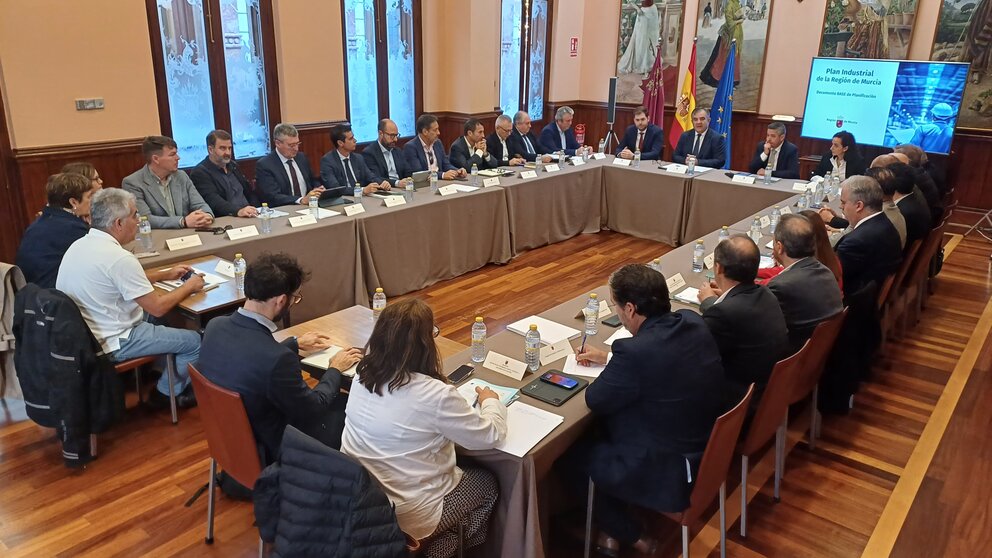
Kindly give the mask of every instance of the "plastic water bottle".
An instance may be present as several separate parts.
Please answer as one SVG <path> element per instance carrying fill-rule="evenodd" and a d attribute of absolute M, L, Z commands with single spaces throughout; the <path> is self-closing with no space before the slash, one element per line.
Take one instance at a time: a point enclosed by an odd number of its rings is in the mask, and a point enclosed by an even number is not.
<path fill-rule="evenodd" d="M 799 211 L 803 210 L 808 209 L 809 205 L 809 201 L 807 193 L 804 191 L 800 196 L 799 200 L 797 202 L 797 207 Z"/>
<path fill-rule="evenodd" d="M 487 329 L 482 316 L 477 316 L 472 326 L 471 335 L 471 361 L 478 363 L 484 362 L 487 353 L 486 346 Z"/>
<path fill-rule="evenodd" d="M 244 294 L 244 288 L 245 276 L 247 268 L 247 263 L 242 254 L 236 252 L 234 262 L 233 261 L 236 285 L 239 294 Z"/>
<path fill-rule="evenodd" d="M 840 190 L 841 180 L 839 174 L 835 172 L 831 176 L 831 190 L 828 196 L 832 198 L 840 194 Z"/>
<path fill-rule="evenodd" d="M 404 192 L 404 197 L 407 203 L 412 203 L 413 201 L 415 189 L 414 184 L 412 180 L 408 180 L 405 185 Z"/>
<path fill-rule="evenodd" d="M 140 248 L 144 252 L 149 252 L 153 251 L 153 242 L 151 232 L 151 226 L 147 216 L 140 216 L 138 238 Z"/>
<path fill-rule="evenodd" d="M 755 216 L 752 222 L 750 229 L 750 235 L 755 244 L 759 244 L 762 236 L 760 220 L 759 216 Z"/>
<path fill-rule="evenodd" d="M 356 182 L 355 185 L 353 192 L 353 195 L 356 201 L 360 201 L 363 196 L 363 192 L 362 188 L 358 182 Z"/>
<path fill-rule="evenodd" d="M 729 239 L 730 235 L 728 226 L 724 225 L 720 230 L 718 234 L 718 243 L 723 241 Z"/>
<path fill-rule="evenodd" d="M 563 165 L 565 161 L 565 152 L 562 148 L 562 150 L 559 150 L 558 155 L 558 161 L 557 161 L 559 165 Z"/>
<path fill-rule="evenodd" d="M 770 231 L 773 235 L 775 231 L 780 220 L 781 215 L 781 211 L 778 205 L 774 205 L 772 210 L 770 218 L 770 225 L 771 223 Z"/>
<path fill-rule="evenodd" d="M 661 258 L 655 258 L 649 265 L 650 268 L 660 273 L 662 272 L 662 269 Z"/>
<path fill-rule="evenodd" d="M 771 177 L 772 171 L 771 171 L 766 168 L 765 171 L 763 178 L 763 184 L 767 185 L 771 184 Z"/>
<path fill-rule="evenodd" d="M 533 372 L 540 368 L 540 356 L 541 338 L 536 324 L 530 324 L 529 329 L 525 336 L 525 360 L 528 370 Z"/>
<path fill-rule="evenodd" d="M 697 159 L 695 155 L 690 154 L 686 158 L 687 174 L 691 176 L 694 175 L 696 163 L 697 163 Z"/>
<path fill-rule="evenodd" d="M 471 180 L 470 185 L 474 187 L 478 187 L 478 174 L 479 170 L 477 164 L 473 163 L 470 172 L 471 176 Z"/>
<path fill-rule="evenodd" d="M 261 231 L 263 234 L 267 234 L 271 233 L 271 218 L 272 214 L 270 209 L 267 203 L 262 203 L 261 210 L 259 216 L 261 223 Z"/>
<path fill-rule="evenodd" d="M 319 197 L 315 194 L 309 196 L 308 203 L 309 209 L 311 214 L 315 219 L 319 219 L 319 204 L 318 206 Z"/>
<path fill-rule="evenodd" d="M 633 167 L 637 169 L 640 165 L 641 159 L 641 153 L 639 149 L 634 152 L 633 159 Z"/>
<path fill-rule="evenodd" d="M 434 194 L 438 192 L 438 179 L 436 173 L 431 173 L 429 181 L 430 189 L 430 194 Z"/>
<path fill-rule="evenodd" d="M 603 138 L 599 141 L 598 148 L 598 153 L 602 153 L 601 154 L 605 153 L 605 147 L 606 143 L 605 138 Z"/>
<path fill-rule="evenodd" d="M 693 251 L 692 270 L 695 273 L 702 273 L 704 265 L 705 250 L 704 241 L 700 239 L 697 240 Z"/>
<path fill-rule="evenodd" d="M 583 309 L 585 324 L 585 333 L 588 335 L 596 335 L 598 331 L 599 307 L 598 295 L 590 292 L 586 307 Z"/>
<path fill-rule="evenodd" d="M 380 287 L 375 290 L 372 301 L 372 315 L 373 321 L 376 321 L 387 303 L 387 300 L 383 288 Z"/>
<path fill-rule="evenodd" d="M 583 149 L 581 154 L 582 160 L 583 162 L 587 162 L 589 160 L 591 153 L 591 145 L 588 149 Z"/>
<path fill-rule="evenodd" d="M 822 200 L 824 196 L 824 181 L 816 181 L 814 188 L 812 198 L 810 205 L 814 208 L 820 208 L 822 205 Z"/>

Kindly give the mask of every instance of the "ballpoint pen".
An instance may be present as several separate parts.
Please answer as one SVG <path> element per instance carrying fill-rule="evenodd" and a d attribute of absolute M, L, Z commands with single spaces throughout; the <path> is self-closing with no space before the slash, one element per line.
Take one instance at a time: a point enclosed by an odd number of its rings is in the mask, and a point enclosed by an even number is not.
<path fill-rule="evenodd" d="M 476 408 L 479 402 L 479 395 L 477 395 L 472 405 L 472 408 Z"/>
<path fill-rule="evenodd" d="M 582 342 L 580 347 L 579 354 L 582 354 L 584 351 L 584 346 L 586 341 L 587 335 L 585 332 L 583 335 Z"/>

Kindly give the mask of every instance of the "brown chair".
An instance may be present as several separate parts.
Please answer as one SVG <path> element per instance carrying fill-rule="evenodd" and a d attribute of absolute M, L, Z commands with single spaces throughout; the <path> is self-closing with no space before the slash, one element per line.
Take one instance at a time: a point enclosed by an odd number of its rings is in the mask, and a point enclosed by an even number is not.
<path fill-rule="evenodd" d="M 696 521 L 719 494 L 719 501 L 721 532 L 721 556 L 726 557 L 726 479 L 734 451 L 754 389 L 752 383 L 742 400 L 733 408 L 716 419 L 704 452 L 690 497 L 690 504 L 687 509 L 677 513 L 664 513 L 663 515 L 681 524 L 683 553 L 683 558 L 689 558 L 689 526 Z M 584 556 L 589 558 L 592 538 L 592 522 L 595 487 L 593 481 L 589 479 Z"/>
<path fill-rule="evenodd" d="M 778 362 L 773 369 L 746 434 L 739 448 L 741 455 L 741 500 L 740 533 L 742 537 L 746 537 L 747 504 L 747 482 L 749 458 L 762 448 L 774 436 L 775 438 L 775 460 L 774 499 L 778 501 L 780 492 L 782 455 L 785 449 L 785 437 L 784 418 L 788 411 L 789 399 L 793 391 L 793 385 L 799 373 L 799 367 L 807 357 L 811 341 L 807 341 L 800 350 L 793 355 Z"/>
<path fill-rule="evenodd" d="M 212 544 L 215 502 L 215 482 L 218 463 L 222 466 L 226 473 L 243 486 L 252 487 L 262 471 L 262 464 L 255 439 L 240 394 L 221 387 L 207 380 L 194 366 L 190 365 L 190 376 L 198 404 L 211 458 L 209 475 L 207 533 L 205 540 L 206 544 Z M 263 541 L 259 538 L 259 555 L 263 555 Z"/>
<path fill-rule="evenodd" d="M 792 391 L 789 398 L 789 405 L 796 403 L 811 393 L 811 400 L 809 440 L 809 449 L 815 449 L 816 438 L 819 434 L 820 426 L 820 419 L 818 409 L 818 398 L 819 382 L 830 354 L 848 313 L 846 308 L 839 313 L 817 324 L 809 341 L 809 346 L 806 351 L 805 358 L 799 363 Z M 780 457 L 780 468 L 784 473 L 784 451 Z"/>
<path fill-rule="evenodd" d="M 892 325 L 892 321 L 898 319 L 901 298 L 905 295 L 905 278 L 914 264 L 924 239 L 917 239 L 909 246 L 904 255 L 903 260 L 897 272 L 893 275 L 889 290 L 884 297 L 880 295 L 879 304 L 882 339 L 881 346 L 883 350 Z M 896 316 L 892 317 L 895 312 Z"/>
<path fill-rule="evenodd" d="M 900 299 L 901 305 L 897 311 L 900 318 L 898 324 L 901 334 L 905 334 L 909 325 L 915 325 L 924 307 L 926 298 L 929 294 L 930 280 L 930 268 L 931 262 L 942 245 L 945 230 L 949 220 L 944 220 L 941 225 L 932 230 L 921 247 L 917 257 L 907 274 L 905 281 L 905 295 Z"/>

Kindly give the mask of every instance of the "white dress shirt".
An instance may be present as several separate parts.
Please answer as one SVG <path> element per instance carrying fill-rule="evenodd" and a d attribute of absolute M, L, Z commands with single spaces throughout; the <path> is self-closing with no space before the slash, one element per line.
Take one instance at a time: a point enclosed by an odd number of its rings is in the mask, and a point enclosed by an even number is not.
<path fill-rule="evenodd" d="M 292 168 L 296 174 L 301 191 L 301 196 L 297 201 L 301 201 L 303 196 L 305 196 L 310 190 L 310 185 L 305 181 L 300 168 L 295 159 Z M 291 190 L 293 181 L 289 165 L 286 163 L 291 159 L 284 157 L 280 152 L 276 151 L 287 177 L 290 181 L 290 186 Z M 292 192 L 295 196 L 295 192 Z"/>

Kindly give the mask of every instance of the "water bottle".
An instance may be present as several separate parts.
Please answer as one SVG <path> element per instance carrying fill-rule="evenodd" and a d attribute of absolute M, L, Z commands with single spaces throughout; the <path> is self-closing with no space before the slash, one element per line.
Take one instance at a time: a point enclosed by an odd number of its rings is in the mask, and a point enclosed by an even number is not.
<path fill-rule="evenodd" d="M 759 244 L 762 236 L 760 220 L 759 216 L 755 216 L 752 222 L 750 229 L 750 235 L 755 244 Z"/>
<path fill-rule="evenodd" d="M 429 182 L 430 186 L 430 193 L 433 194 L 437 193 L 438 189 L 438 179 L 436 173 L 431 173 Z"/>
<path fill-rule="evenodd" d="M 774 234 L 781 217 L 781 211 L 778 205 L 775 205 L 772 210 L 770 218 L 770 233 Z"/>
<path fill-rule="evenodd" d="M 606 143 L 605 138 L 603 138 L 599 141 L 598 148 L 598 153 L 603 154 L 605 153 L 605 147 Z"/>
<path fill-rule="evenodd" d="M 355 197 L 356 202 L 360 202 L 361 199 L 363 195 L 363 191 L 361 185 L 360 187 L 360 183 L 356 182 L 355 185 L 353 193 L 354 199 Z"/>
<path fill-rule="evenodd" d="M 591 152 L 591 146 L 587 149 L 583 149 L 581 154 L 583 162 L 587 162 L 589 160 Z"/>
<path fill-rule="evenodd" d="M 537 371 L 540 367 L 540 356 L 541 338 L 536 324 L 531 324 L 528 331 L 525 336 L 525 361 L 529 371 Z"/>
<path fill-rule="evenodd" d="M 559 150 L 558 155 L 558 161 L 557 161 L 559 165 L 563 165 L 565 161 L 565 152 L 562 148 L 562 150 Z"/>
<path fill-rule="evenodd" d="M 690 176 L 694 174 L 695 168 L 697 161 L 696 156 L 691 154 L 686 157 L 687 174 Z"/>
<path fill-rule="evenodd" d="M 598 295 L 590 292 L 586 307 L 583 309 L 585 324 L 585 335 L 596 335 L 598 330 L 599 309 L 600 305 L 598 299 Z"/>
<path fill-rule="evenodd" d="M 841 181 L 839 173 L 834 172 L 831 177 L 831 191 L 829 195 L 832 197 L 839 195 L 841 186 Z"/>
<path fill-rule="evenodd" d="M 704 241 L 700 239 L 697 240 L 693 251 L 692 272 L 697 273 L 702 273 L 704 265 L 705 250 Z"/>
<path fill-rule="evenodd" d="M 478 363 L 484 362 L 487 353 L 486 346 L 487 329 L 482 316 L 477 316 L 472 326 L 471 335 L 471 361 Z"/>
<path fill-rule="evenodd" d="M 412 203 L 413 201 L 415 189 L 414 184 L 412 180 L 408 180 L 405 185 L 404 193 L 404 197 L 407 203 Z"/>
<path fill-rule="evenodd" d="M 633 167 L 637 169 L 640 165 L 641 157 L 641 153 L 639 149 L 638 149 L 634 152 L 633 161 Z"/>
<path fill-rule="evenodd" d="M 383 288 L 380 287 L 375 290 L 372 301 L 372 315 L 373 321 L 376 321 L 387 303 L 387 300 Z"/>
<path fill-rule="evenodd" d="M 660 273 L 662 272 L 662 269 L 661 258 L 657 258 L 653 260 L 649 266 L 652 269 Z"/>
<path fill-rule="evenodd" d="M 729 239 L 730 235 L 728 226 L 724 225 L 720 230 L 718 234 L 718 243 L 723 241 Z"/>
<path fill-rule="evenodd" d="M 479 170 L 477 164 L 473 163 L 470 172 L 471 176 L 471 180 L 470 185 L 474 187 L 478 187 L 478 174 Z"/>
<path fill-rule="evenodd" d="M 138 236 L 139 246 L 143 252 L 149 252 L 153 251 L 153 244 L 151 232 L 151 226 L 147 216 L 140 216 Z"/>
<path fill-rule="evenodd" d="M 267 234 L 271 233 L 271 210 L 267 203 L 262 203 L 261 210 L 259 216 L 261 223 L 261 231 L 263 234 Z"/>
<path fill-rule="evenodd" d="M 810 206 L 814 208 L 820 208 L 822 205 L 822 201 L 824 194 L 823 186 L 824 182 L 822 180 L 816 182 L 814 188 L 811 201 Z"/>
<path fill-rule="evenodd" d="M 800 196 L 799 200 L 797 202 L 797 209 L 801 211 L 809 208 L 809 198 L 805 190 Z"/>
<path fill-rule="evenodd" d="M 247 264 L 241 253 L 236 253 L 234 261 L 234 269 L 236 285 L 239 294 L 244 295 L 244 288 L 245 276 L 247 268 Z"/>
<path fill-rule="evenodd" d="M 772 171 L 766 168 L 765 171 L 763 178 L 763 184 L 767 185 L 771 184 L 771 177 Z"/>
<path fill-rule="evenodd" d="M 318 204 L 319 198 L 315 193 L 309 196 L 308 204 L 311 215 L 316 219 L 320 218 L 319 217 L 319 206 Z"/>

